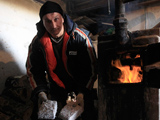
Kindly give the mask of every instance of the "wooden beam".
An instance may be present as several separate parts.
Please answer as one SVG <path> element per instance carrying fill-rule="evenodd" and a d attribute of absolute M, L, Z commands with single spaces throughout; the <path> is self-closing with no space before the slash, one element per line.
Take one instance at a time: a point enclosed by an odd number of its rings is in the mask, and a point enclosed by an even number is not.
<path fill-rule="evenodd" d="M 160 3 L 160 0 L 153 0 L 151 1 L 141 2 L 137 5 L 143 5 L 144 6 L 154 4 Z"/>

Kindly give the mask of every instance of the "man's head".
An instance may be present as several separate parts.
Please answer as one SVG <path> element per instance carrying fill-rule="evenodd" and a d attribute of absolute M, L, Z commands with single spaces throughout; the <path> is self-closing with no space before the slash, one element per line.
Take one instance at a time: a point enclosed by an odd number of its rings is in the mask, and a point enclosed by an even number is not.
<path fill-rule="evenodd" d="M 63 22 L 64 24 L 63 12 L 62 8 L 57 3 L 49 1 L 47 1 L 47 2 L 43 4 L 40 10 L 39 17 L 40 15 L 40 18 L 43 22 L 43 24 L 45 28 L 52 36 L 52 37 L 56 38 L 62 36 L 64 31 L 64 29 Z"/>

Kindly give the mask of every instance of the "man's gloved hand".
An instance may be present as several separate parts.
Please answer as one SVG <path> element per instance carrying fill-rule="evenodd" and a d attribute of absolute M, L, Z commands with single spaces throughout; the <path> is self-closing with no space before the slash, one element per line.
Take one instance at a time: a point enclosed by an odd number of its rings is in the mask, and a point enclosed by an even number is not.
<path fill-rule="evenodd" d="M 38 95 L 38 99 L 39 97 L 38 102 L 39 109 L 38 112 L 38 119 L 46 119 L 49 120 L 47 119 L 51 120 L 55 119 L 57 111 L 57 101 L 48 100 L 47 95 L 45 92 L 40 92 Z"/>
<path fill-rule="evenodd" d="M 83 113 L 84 109 L 84 104 L 83 95 L 84 94 L 80 93 L 76 96 L 74 92 L 68 94 L 68 98 L 66 102 L 67 103 L 62 109 L 60 112 L 59 117 L 60 118 L 64 120 L 75 120 Z"/>
<path fill-rule="evenodd" d="M 81 93 L 80 93 L 76 96 L 75 94 L 73 98 L 71 98 L 73 97 L 69 95 L 67 101 L 65 102 L 69 105 L 72 105 L 74 107 L 78 105 L 82 107 L 83 109 L 84 107 L 84 98 L 83 100 L 84 95 Z"/>
<path fill-rule="evenodd" d="M 38 95 L 38 104 L 41 105 L 43 103 L 41 102 L 46 102 L 48 100 L 47 95 L 45 92 L 40 92 Z"/>
<path fill-rule="evenodd" d="M 83 93 L 79 93 L 76 98 L 76 103 L 80 106 L 84 108 L 84 97 Z"/>

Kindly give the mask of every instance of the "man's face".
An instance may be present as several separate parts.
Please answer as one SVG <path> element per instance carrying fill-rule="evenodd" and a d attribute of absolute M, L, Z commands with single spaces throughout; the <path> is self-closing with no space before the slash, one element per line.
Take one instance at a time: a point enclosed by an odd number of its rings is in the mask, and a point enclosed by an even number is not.
<path fill-rule="evenodd" d="M 46 29 L 52 36 L 52 37 L 56 38 L 61 36 L 62 34 L 63 36 L 64 29 L 64 25 L 63 27 L 64 20 L 60 13 L 56 12 L 52 13 L 49 13 L 43 16 L 42 21 L 43 19 L 43 24 Z"/>

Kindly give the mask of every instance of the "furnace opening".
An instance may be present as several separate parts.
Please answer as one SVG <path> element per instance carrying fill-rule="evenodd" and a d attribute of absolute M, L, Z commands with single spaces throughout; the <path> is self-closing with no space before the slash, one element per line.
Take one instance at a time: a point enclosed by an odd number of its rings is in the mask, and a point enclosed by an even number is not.
<path fill-rule="evenodd" d="M 134 55 L 134 58 L 132 54 L 128 53 L 124 55 L 121 55 L 121 58 L 116 58 L 118 59 L 111 60 L 111 71 L 112 75 L 111 79 L 113 80 L 110 80 L 114 83 L 138 83 L 142 82 L 143 76 L 143 71 L 141 65 L 142 67 L 142 62 L 140 58 L 140 54 L 138 54 Z"/>

